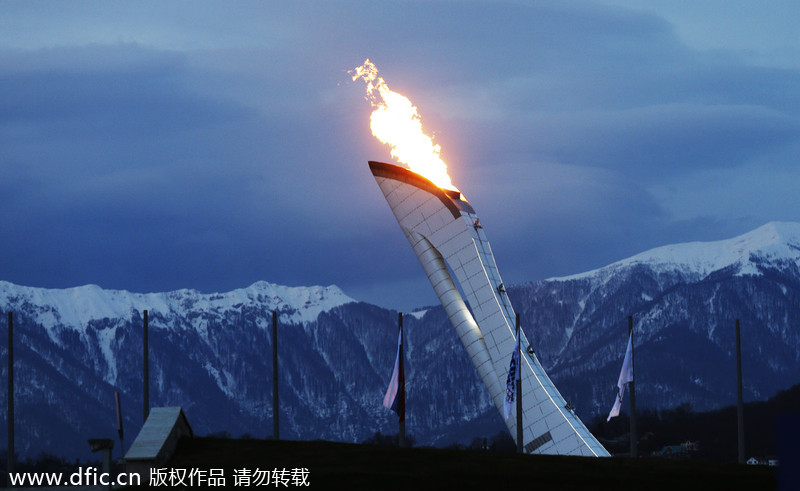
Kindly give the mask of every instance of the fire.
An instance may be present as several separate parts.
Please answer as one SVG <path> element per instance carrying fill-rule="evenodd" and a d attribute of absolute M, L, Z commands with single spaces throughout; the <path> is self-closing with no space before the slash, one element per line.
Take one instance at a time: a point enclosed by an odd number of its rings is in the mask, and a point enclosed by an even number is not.
<path fill-rule="evenodd" d="M 447 167 L 439 154 L 441 149 L 439 145 L 433 143 L 432 139 L 423 132 L 420 116 L 416 108 L 407 97 L 391 90 L 383 79 L 378 76 L 378 69 L 368 58 L 363 65 L 349 71 L 354 82 L 361 77 L 366 83 L 367 99 L 374 109 L 370 118 L 370 127 L 373 134 L 379 141 L 390 146 L 392 156 L 411 170 L 426 177 L 441 188 L 457 190 L 447 173 Z"/>

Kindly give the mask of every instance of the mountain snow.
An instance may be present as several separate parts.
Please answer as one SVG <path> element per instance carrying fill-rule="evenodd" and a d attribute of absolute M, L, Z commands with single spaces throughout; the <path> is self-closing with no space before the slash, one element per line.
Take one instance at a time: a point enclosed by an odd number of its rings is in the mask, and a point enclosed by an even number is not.
<path fill-rule="evenodd" d="M 742 322 L 745 398 L 765 398 L 800 381 L 800 224 L 773 222 L 735 238 L 712 242 L 694 242 L 656 248 L 589 272 L 530 283 L 508 289 L 516 310 L 521 313 L 526 331 L 546 369 L 566 398 L 579 401 L 577 412 L 584 417 L 601 412 L 609 404 L 627 340 L 627 317 L 633 317 L 637 372 L 642 379 L 637 385 L 637 401 L 642 407 L 667 408 L 688 402 L 698 409 L 711 409 L 732 401 L 735 394 L 730 379 L 734 364 L 734 325 L 737 318 Z"/>
<path fill-rule="evenodd" d="M 655 270 L 680 272 L 691 278 L 703 278 L 714 272 L 734 266 L 737 275 L 761 275 L 758 264 L 768 263 L 772 264 L 793 263 L 800 267 L 800 223 L 788 222 L 770 222 L 754 230 L 734 238 L 711 242 L 694 242 L 671 245 L 655 248 L 592 271 L 563 277 L 551 278 L 547 281 L 564 281 L 588 278 L 607 278 L 619 271 L 638 265 L 644 265 Z"/>
<path fill-rule="evenodd" d="M 0 310 L 12 311 L 27 305 L 36 305 L 40 313 L 37 321 L 49 331 L 58 325 L 84 331 L 91 321 L 128 317 L 132 311 L 148 310 L 150 315 L 159 314 L 163 316 L 182 315 L 189 310 L 212 311 L 226 310 L 239 306 L 263 303 L 266 308 L 282 312 L 279 320 L 286 323 L 299 324 L 315 321 L 320 313 L 341 305 L 355 301 L 336 286 L 289 287 L 260 281 L 248 287 L 225 293 L 204 294 L 195 290 L 185 289 L 163 293 L 133 293 L 123 290 L 105 290 L 96 285 L 89 285 L 64 289 L 47 289 L 19 286 L 0 280 Z"/>
<path fill-rule="evenodd" d="M 225 293 L 204 294 L 194 290 L 186 289 L 163 293 L 133 293 L 123 290 L 105 290 L 96 285 L 89 285 L 64 289 L 47 289 L 19 286 L 0 280 L 0 311 L 24 311 L 29 314 L 35 313 L 35 321 L 47 331 L 51 340 L 60 345 L 61 330 L 67 329 L 77 331 L 86 341 L 87 331 L 92 324 L 113 319 L 128 319 L 132 313 L 147 310 L 152 320 L 151 329 L 170 328 L 169 319 L 186 318 L 190 311 L 219 312 L 256 305 L 279 312 L 279 322 L 289 324 L 304 324 L 315 321 L 320 313 L 354 301 L 336 286 L 289 287 L 260 281 L 248 287 Z M 97 343 L 108 367 L 104 379 L 113 385 L 117 378 L 117 362 L 112 346 L 117 330 L 113 327 L 97 331 Z M 192 325 L 199 333 L 206 334 L 207 323 L 197 317 Z M 220 376 L 212 371 L 218 380 Z"/>

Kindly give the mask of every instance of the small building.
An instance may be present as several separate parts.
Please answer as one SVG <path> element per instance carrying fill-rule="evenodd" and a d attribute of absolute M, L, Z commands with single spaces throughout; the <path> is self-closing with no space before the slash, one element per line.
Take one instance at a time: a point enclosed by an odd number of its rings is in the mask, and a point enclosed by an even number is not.
<path fill-rule="evenodd" d="M 181 407 L 163 407 L 151 409 L 147 420 L 125 456 L 126 471 L 139 474 L 143 483 L 148 483 L 150 475 L 150 469 L 163 467 L 173 454 L 180 438 L 185 436 L 193 437 L 193 431 Z"/>
<path fill-rule="evenodd" d="M 749 465 L 758 465 L 771 466 L 775 467 L 779 465 L 779 460 L 775 457 L 769 457 L 763 458 L 751 457 L 745 462 Z"/>

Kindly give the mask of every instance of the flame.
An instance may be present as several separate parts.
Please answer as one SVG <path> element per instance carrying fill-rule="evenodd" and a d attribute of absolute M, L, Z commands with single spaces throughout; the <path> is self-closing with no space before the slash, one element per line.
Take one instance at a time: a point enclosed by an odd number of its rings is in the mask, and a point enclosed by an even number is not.
<path fill-rule="evenodd" d="M 447 167 L 439 154 L 441 149 L 439 145 L 433 143 L 432 139 L 423 132 L 420 116 L 416 108 L 407 97 L 391 90 L 383 79 L 378 76 L 378 69 L 368 58 L 364 64 L 348 72 L 354 81 L 360 78 L 366 82 L 366 97 L 374 109 L 370 118 L 370 127 L 373 134 L 379 141 L 390 146 L 392 156 L 411 170 L 426 177 L 439 187 L 448 189 L 457 190 L 447 173 Z"/>

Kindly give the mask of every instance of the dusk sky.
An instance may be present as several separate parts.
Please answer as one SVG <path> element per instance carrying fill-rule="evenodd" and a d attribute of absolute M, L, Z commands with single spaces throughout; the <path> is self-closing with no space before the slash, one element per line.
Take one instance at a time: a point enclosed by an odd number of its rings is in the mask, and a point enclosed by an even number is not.
<path fill-rule="evenodd" d="M 439 303 L 369 170 L 367 160 L 392 162 L 388 148 L 371 136 L 363 81 L 353 82 L 347 72 L 370 58 L 391 88 L 409 97 L 419 110 L 425 128 L 440 146 L 453 180 L 480 215 L 506 285 L 561 276 L 601 267 L 652 247 L 681 242 L 730 238 L 771 221 L 800 221 L 800 1 L 539 1 L 149 2 L 49 2 L 0 0 L 0 280 L 28 286 L 63 288 L 87 284 L 144 293 L 189 288 L 207 292 L 224 292 L 262 280 L 292 286 L 336 284 L 353 298 L 400 310 Z"/>

